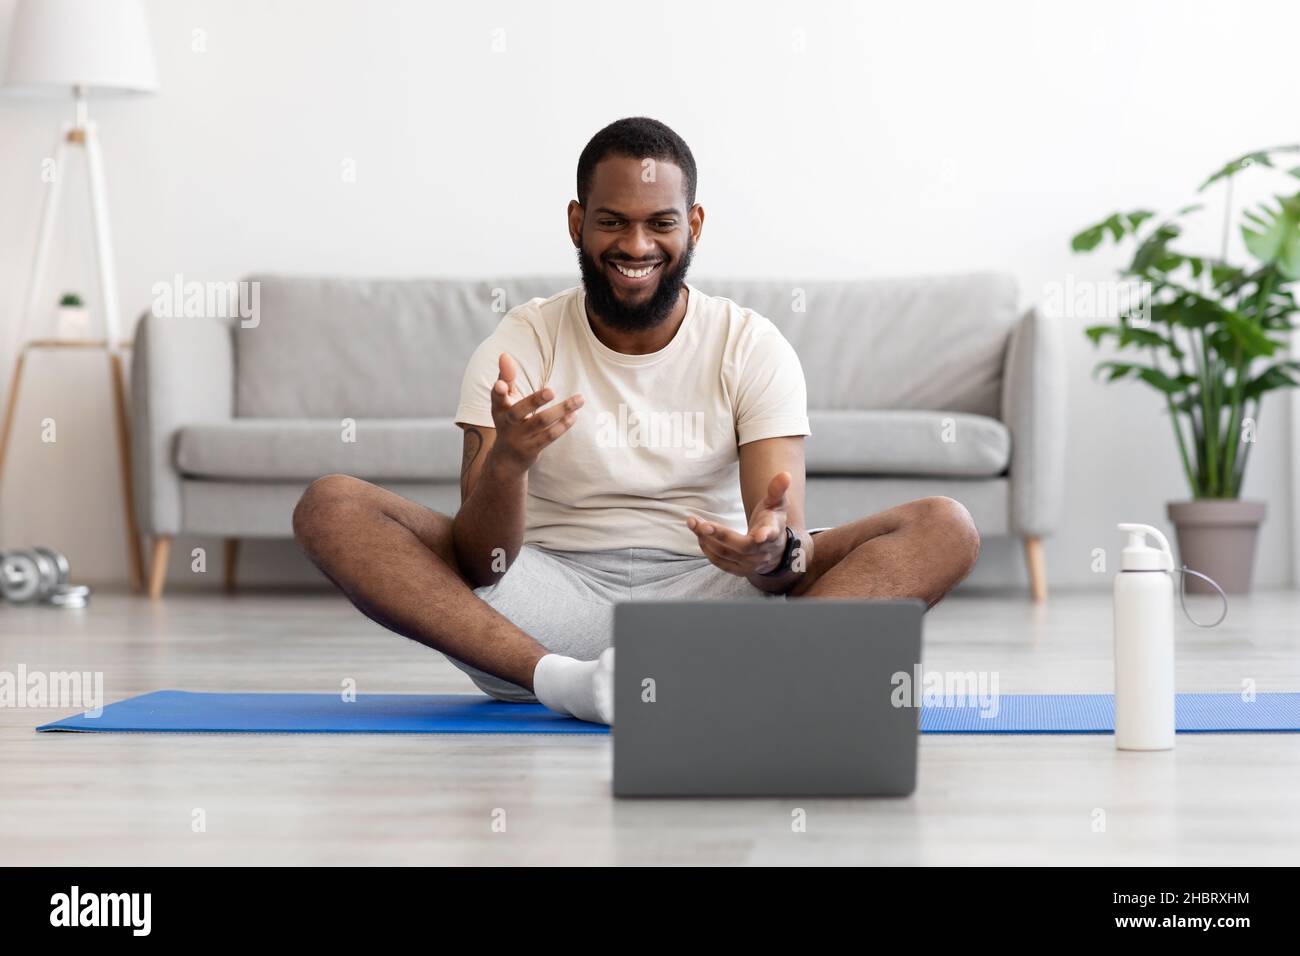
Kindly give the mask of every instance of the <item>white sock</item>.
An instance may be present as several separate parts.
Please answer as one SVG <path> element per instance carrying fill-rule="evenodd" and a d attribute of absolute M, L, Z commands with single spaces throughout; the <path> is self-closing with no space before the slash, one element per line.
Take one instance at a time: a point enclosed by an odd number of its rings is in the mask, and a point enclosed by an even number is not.
<path fill-rule="evenodd" d="M 614 648 L 608 648 L 595 661 L 583 661 L 557 654 L 547 654 L 538 661 L 533 677 L 534 694 L 543 705 L 552 710 L 570 715 L 585 721 L 612 725 L 614 716 L 613 699 L 613 682 Z"/>

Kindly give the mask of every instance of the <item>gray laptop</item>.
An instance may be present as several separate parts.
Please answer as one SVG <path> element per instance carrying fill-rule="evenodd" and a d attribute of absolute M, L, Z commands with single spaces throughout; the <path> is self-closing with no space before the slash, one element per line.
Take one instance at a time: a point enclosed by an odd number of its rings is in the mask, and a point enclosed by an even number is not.
<path fill-rule="evenodd" d="M 615 796 L 907 795 L 915 789 L 919 710 L 909 692 L 920 658 L 924 601 L 805 599 L 787 602 L 756 598 L 748 601 L 621 602 L 614 607 L 615 713 L 613 732 L 613 791 Z"/>

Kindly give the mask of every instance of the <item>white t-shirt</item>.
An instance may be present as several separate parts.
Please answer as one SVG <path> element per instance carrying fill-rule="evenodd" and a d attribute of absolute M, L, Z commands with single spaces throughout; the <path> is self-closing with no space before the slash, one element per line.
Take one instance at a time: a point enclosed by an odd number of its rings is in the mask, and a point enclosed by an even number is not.
<path fill-rule="evenodd" d="M 708 296 L 687 282 L 688 302 L 684 320 L 670 343 L 658 352 L 633 356 L 610 349 L 596 337 L 585 314 L 585 289 L 580 285 L 546 299 L 536 298 L 511 310 L 472 356 L 464 374 L 456 422 L 492 427 L 490 391 L 498 376 L 498 354 L 508 352 L 519 368 L 515 384 L 524 397 L 548 385 L 556 396 L 546 409 L 578 392 L 586 399 L 569 431 L 545 448 L 528 473 L 524 542 L 556 550 L 587 551 L 641 547 L 699 556 L 697 537 L 685 523 L 689 514 L 743 532 L 748 528 L 739 484 L 738 447 L 747 442 L 781 436 L 809 435 L 805 381 L 797 353 L 770 320 L 725 298 Z"/>

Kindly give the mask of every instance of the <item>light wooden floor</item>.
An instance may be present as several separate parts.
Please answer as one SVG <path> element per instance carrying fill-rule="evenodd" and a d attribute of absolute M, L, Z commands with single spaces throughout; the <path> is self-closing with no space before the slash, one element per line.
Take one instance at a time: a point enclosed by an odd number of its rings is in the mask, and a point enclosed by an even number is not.
<path fill-rule="evenodd" d="M 609 796 L 610 740 L 590 737 L 36 735 L 31 728 L 67 711 L 0 709 L 0 864 L 427 864 L 532 863 L 1294 864 L 1300 855 L 1300 735 L 1181 735 L 1174 753 L 1116 753 L 1111 737 L 922 737 L 919 790 L 908 799 L 615 801 Z M 231 598 L 177 594 L 156 605 L 124 595 L 96 594 L 87 611 L 0 607 L 0 670 L 102 670 L 108 702 L 157 688 L 337 692 L 343 679 L 354 678 L 360 692 L 469 692 L 473 686 L 439 656 L 375 627 L 334 596 L 245 594 Z M 1045 609 L 1034 609 L 1021 594 L 958 594 L 941 603 L 926 618 L 926 667 L 944 670 L 997 669 L 1002 693 L 1110 690 L 1110 605 L 1108 592 L 1056 592 Z M 1180 625 L 1179 690 L 1239 690 L 1245 678 L 1262 690 L 1300 690 L 1300 593 L 1286 590 L 1237 600 L 1227 622 L 1214 632 Z M 806 833 L 791 831 L 794 808 L 807 811 Z M 191 832 L 194 808 L 206 811 L 206 833 Z M 1105 813 L 1105 832 L 1093 831 L 1098 808 Z M 1212 619 L 1214 606 L 1198 603 L 1193 611 Z M 502 810 L 506 832 L 492 827 Z"/>

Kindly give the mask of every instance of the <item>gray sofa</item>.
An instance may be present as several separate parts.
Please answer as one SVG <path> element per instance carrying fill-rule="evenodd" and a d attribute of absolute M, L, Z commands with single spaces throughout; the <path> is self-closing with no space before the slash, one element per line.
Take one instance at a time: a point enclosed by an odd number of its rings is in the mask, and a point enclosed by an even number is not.
<path fill-rule="evenodd" d="M 136 328 L 132 376 L 134 490 L 141 530 L 154 541 L 149 593 L 160 595 L 172 537 L 183 533 L 227 538 L 227 576 L 232 578 L 238 538 L 290 537 L 292 508 L 310 480 L 333 471 L 358 475 L 447 514 L 458 509 L 461 430 L 452 423 L 465 361 L 511 306 L 579 284 L 576 276 L 481 280 L 364 280 L 253 275 L 261 294 L 256 326 L 226 317 L 143 317 Z M 1040 539 L 1055 528 L 1061 509 L 1065 436 L 1062 344 L 1058 329 L 1036 311 L 1020 311 L 1014 279 L 996 273 L 881 280 L 689 280 L 707 294 L 723 295 L 770 318 L 798 351 L 807 381 L 812 436 L 807 440 L 808 520 L 812 526 L 831 526 L 920 496 L 947 495 L 965 503 L 984 536 L 1013 535 L 1024 540 L 1032 594 L 1040 601 L 1047 594 Z"/>

